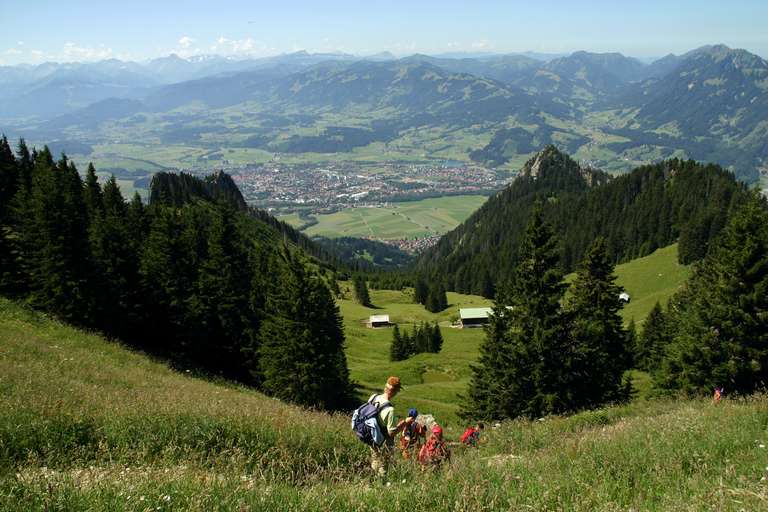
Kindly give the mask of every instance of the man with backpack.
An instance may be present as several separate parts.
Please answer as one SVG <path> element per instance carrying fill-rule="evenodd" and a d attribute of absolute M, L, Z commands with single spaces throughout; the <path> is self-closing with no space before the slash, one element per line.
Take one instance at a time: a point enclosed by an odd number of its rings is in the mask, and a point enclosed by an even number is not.
<path fill-rule="evenodd" d="M 382 437 L 381 442 L 374 441 L 370 443 L 371 457 L 371 467 L 377 475 L 384 478 L 394 449 L 394 437 L 415 419 L 410 416 L 405 420 L 398 422 L 396 418 L 391 400 L 401 389 L 400 378 L 391 375 L 387 380 L 383 393 L 372 395 L 368 401 L 359 410 L 370 404 L 375 406 L 377 411 L 375 418 Z M 355 419 L 353 415 L 353 429 Z"/>

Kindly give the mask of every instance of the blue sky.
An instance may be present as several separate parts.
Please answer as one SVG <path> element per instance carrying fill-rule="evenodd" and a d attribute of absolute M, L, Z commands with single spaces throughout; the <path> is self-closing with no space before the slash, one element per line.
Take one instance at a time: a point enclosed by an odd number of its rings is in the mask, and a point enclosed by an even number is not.
<path fill-rule="evenodd" d="M 133 0 L 129 2 L 95 1 L 21 1 L 0 0 L 0 65 L 26 62 L 95 60 L 113 57 L 135 61 L 177 53 L 183 56 L 213 53 L 236 56 L 263 56 L 295 51 L 341 51 L 362 55 L 388 50 L 396 54 L 460 52 L 522 52 L 619 51 L 627 55 L 645 58 L 683 52 L 705 44 L 722 43 L 768 57 L 768 0 L 690 0 L 598 1 L 582 2 L 559 0 L 515 1 L 423 1 L 331 0 L 320 2 L 281 0 L 265 1 L 197 1 Z"/>

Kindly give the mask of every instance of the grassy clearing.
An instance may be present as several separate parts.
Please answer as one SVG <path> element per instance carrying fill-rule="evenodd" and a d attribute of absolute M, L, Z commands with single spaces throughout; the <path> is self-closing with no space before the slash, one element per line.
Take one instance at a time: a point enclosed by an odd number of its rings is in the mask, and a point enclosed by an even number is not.
<path fill-rule="evenodd" d="M 429 313 L 422 306 L 413 303 L 410 291 L 371 290 L 371 299 L 376 308 L 366 308 L 351 300 L 351 284 L 341 285 L 347 292 L 339 303 L 343 317 L 347 339 L 347 354 L 352 378 L 360 383 L 366 393 L 378 391 L 389 374 L 398 374 L 408 386 L 398 398 L 404 407 L 415 406 L 424 412 L 433 414 L 447 425 L 458 425 L 457 414 L 461 395 L 465 392 L 470 380 L 470 364 L 476 361 L 484 333 L 482 329 L 455 329 L 450 327 L 450 321 L 457 318 L 459 307 L 490 306 L 492 302 L 481 297 L 448 293 L 449 308 L 438 314 Z M 658 299 L 663 304 L 683 284 L 691 268 L 677 264 L 677 246 L 673 245 L 642 258 L 616 267 L 617 281 L 633 298 L 621 313 L 626 322 L 634 317 L 639 326 Z M 421 354 L 400 362 L 390 363 L 388 359 L 392 333 L 390 329 L 369 329 L 364 326 L 365 321 L 371 314 L 389 314 L 392 321 L 407 329 L 420 321 L 440 322 L 445 343 L 440 354 Z M 640 396 L 647 396 L 650 386 L 645 375 L 639 373 L 633 378 Z"/>
<path fill-rule="evenodd" d="M 691 267 L 679 264 L 677 258 L 677 243 L 667 247 L 659 249 L 648 256 L 617 266 L 616 271 L 618 278 L 616 283 L 625 288 L 631 297 L 631 302 L 622 309 L 622 316 L 627 323 L 633 317 L 638 325 L 642 325 L 647 315 L 657 301 L 666 307 L 666 302 L 682 285 L 690 275 Z"/>
<path fill-rule="evenodd" d="M 768 399 L 765 395 L 713 405 L 709 400 L 648 401 L 538 421 L 513 421 L 488 429 L 480 449 L 466 451 L 455 448 L 452 464 L 437 472 L 422 473 L 412 465 L 399 462 L 389 470 L 390 488 L 372 480 L 365 467 L 366 449 L 349 434 L 346 416 L 333 416 L 301 410 L 264 397 L 255 392 L 178 373 L 118 345 L 59 324 L 4 300 L 0 304 L 0 509 L 11 511 L 46 510 L 401 510 L 415 507 L 426 510 L 768 510 L 766 427 L 768 423 Z M 459 430 L 449 428 L 448 439 L 455 439 Z"/>
<path fill-rule="evenodd" d="M 369 207 L 349 208 L 332 214 L 315 216 L 319 222 L 305 231 L 308 236 L 320 235 L 333 238 L 342 236 L 367 237 L 383 239 L 411 238 L 448 232 L 462 222 L 487 200 L 487 196 L 465 195 L 426 199 L 417 201 L 394 203 L 386 207 Z M 280 219 L 289 222 L 295 219 L 288 217 Z"/>
<path fill-rule="evenodd" d="M 437 314 L 429 313 L 423 306 L 413 303 L 411 293 L 385 290 L 371 290 L 371 297 L 376 309 L 364 307 L 351 300 L 351 291 L 345 295 L 349 297 L 339 301 L 347 339 L 347 356 L 352 378 L 360 384 L 362 391 L 369 394 L 380 390 L 389 375 L 399 375 L 405 384 L 403 391 L 396 400 L 403 408 L 416 407 L 423 412 L 433 414 L 445 425 L 456 425 L 459 397 L 468 387 L 470 375 L 469 365 L 475 361 L 484 335 L 483 329 L 456 329 L 450 327 L 450 322 L 458 316 L 458 308 L 491 305 L 491 301 L 475 296 L 448 293 L 449 309 Z M 392 329 L 367 329 L 364 324 L 371 314 L 389 314 L 391 321 L 399 324 L 400 329 L 412 329 L 414 324 L 422 321 L 439 322 L 444 339 L 442 351 L 438 354 L 420 354 L 399 362 L 389 362 L 389 350 L 392 337 Z M 350 284 L 341 288 L 352 289 Z"/>

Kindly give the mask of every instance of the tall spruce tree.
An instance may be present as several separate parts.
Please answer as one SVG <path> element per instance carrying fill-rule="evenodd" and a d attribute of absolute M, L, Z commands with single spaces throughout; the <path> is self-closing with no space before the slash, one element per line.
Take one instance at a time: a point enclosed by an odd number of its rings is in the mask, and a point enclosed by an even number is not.
<path fill-rule="evenodd" d="M 551 228 L 542 218 L 541 206 L 537 205 L 531 215 L 519 252 L 520 258 L 514 273 L 514 280 L 499 287 L 478 364 L 472 367 L 472 379 L 462 413 L 466 417 L 493 419 L 512 418 L 520 416 L 532 417 L 567 410 L 570 405 L 566 352 L 567 345 L 560 303 L 565 291 L 562 272 L 558 265 L 557 240 Z"/>
<path fill-rule="evenodd" d="M 131 288 L 136 285 L 138 276 L 138 263 L 137 248 L 129 230 L 126 217 L 127 207 L 114 176 L 105 184 L 103 194 L 98 182 L 90 183 L 86 180 L 86 196 L 99 202 L 86 206 L 91 217 L 90 234 L 91 251 L 96 272 L 91 275 L 91 287 L 94 291 L 94 308 L 97 312 L 99 328 L 107 329 L 121 337 L 128 334 L 129 311 L 131 302 L 139 298 L 131 292 Z"/>
<path fill-rule="evenodd" d="M 19 185 L 19 171 L 15 156 L 5 136 L 0 139 L 0 292 L 13 294 L 15 281 L 14 276 L 16 272 L 17 262 L 14 240 L 13 212 L 11 205 Z"/>
<path fill-rule="evenodd" d="M 419 304 L 426 304 L 429 289 L 425 280 L 421 275 L 417 275 L 415 279 L 414 286 L 414 301 Z"/>
<path fill-rule="evenodd" d="M 96 218 L 103 210 L 103 205 L 102 190 L 99 184 L 95 169 L 92 163 L 89 163 L 87 168 L 83 194 L 86 210 L 90 218 Z"/>
<path fill-rule="evenodd" d="M 290 402 L 327 409 L 335 409 L 348 405 L 351 394 L 351 388 L 344 350 L 344 336 L 340 314 L 331 294 L 322 280 L 309 274 L 298 257 L 287 251 L 280 283 L 267 298 L 266 309 L 272 313 L 265 318 L 260 331 L 259 363 L 262 376 L 262 388 L 269 394 Z"/>
<path fill-rule="evenodd" d="M 666 346 L 669 342 L 670 338 L 670 334 L 667 326 L 665 315 L 658 300 L 648 314 L 644 323 L 642 334 L 638 337 L 635 352 L 635 356 L 636 366 L 642 370 L 654 372 L 658 370 Z"/>
<path fill-rule="evenodd" d="M 447 308 L 448 305 L 445 287 L 440 281 L 430 286 L 427 297 L 425 308 L 432 313 L 436 313 L 442 311 Z"/>
<path fill-rule="evenodd" d="M 429 352 L 434 353 L 439 353 L 441 350 L 444 341 L 441 332 L 440 328 L 437 322 L 435 322 L 432 327 L 431 332 L 430 341 Z"/>
<path fill-rule="evenodd" d="M 587 252 L 572 287 L 572 292 L 566 308 L 570 320 L 571 340 L 568 368 L 570 375 L 568 389 L 569 403 L 567 408 L 576 409 L 595 407 L 610 402 L 626 400 L 629 395 L 628 383 L 623 382 L 623 375 L 630 365 L 632 348 L 627 345 L 628 337 L 624 330 L 619 312 L 623 305 L 619 298 L 622 289 L 615 284 L 614 266 L 608 256 L 605 240 L 598 237 Z"/>
<path fill-rule="evenodd" d="M 257 336 L 258 328 L 249 308 L 251 276 L 247 249 L 241 245 L 241 237 L 237 231 L 234 218 L 236 213 L 227 203 L 220 203 L 213 215 L 205 257 L 199 266 L 194 293 L 187 302 L 199 327 L 191 336 L 191 351 L 201 363 L 241 382 L 247 381 L 249 377 L 248 369 L 243 365 L 242 348 L 250 344 L 251 337 Z"/>
<path fill-rule="evenodd" d="M 664 388 L 692 393 L 711 392 L 712 388 L 722 386 L 729 392 L 748 393 L 764 386 L 768 379 L 768 256 L 768 207 L 765 200 L 755 192 L 747 203 L 738 209 L 734 214 L 700 266 L 695 270 L 685 289 L 671 302 L 675 308 L 670 312 L 674 323 L 674 336 L 666 350 L 660 369 L 655 375 L 657 383 Z"/>
<path fill-rule="evenodd" d="M 29 258 L 31 301 L 35 306 L 50 312 L 65 320 L 82 325 L 91 325 L 92 315 L 87 276 L 91 269 L 85 209 L 82 199 L 82 182 L 77 171 L 64 155 L 58 163 L 54 165 L 49 150 L 45 147 L 35 160 L 30 209 L 31 218 L 25 223 L 24 244 L 30 249 Z"/>
<path fill-rule="evenodd" d="M 390 348 L 390 361 L 400 361 L 406 359 L 408 356 L 407 348 L 404 344 L 403 336 L 402 338 L 398 325 L 395 325 L 392 332 L 392 340 Z"/>
<path fill-rule="evenodd" d="M 367 307 L 371 307 L 371 302 L 368 287 L 365 278 L 361 274 L 355 277 L 353 284 L 354 284 L 354 292 L 356 301 L 362 305 Z"/>

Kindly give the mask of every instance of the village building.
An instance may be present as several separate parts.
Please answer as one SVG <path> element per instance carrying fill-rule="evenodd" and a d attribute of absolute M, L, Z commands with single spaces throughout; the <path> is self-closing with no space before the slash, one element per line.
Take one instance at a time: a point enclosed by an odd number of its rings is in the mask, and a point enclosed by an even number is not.
<path fill-rule="evenodd" d="M 460 318 L 460 323 L 462 328 L 481 327 L 489 322 L 489 317 L 492 313 L 492 307 L 482 307 L 480 308 L 462 308 L 459 310 Z"/>
<path fill-rule="evenodd" d="M 366 325 L 370 328 L 378 328 L 389 327 L 391 324 L 389 315 L 386 314 L 382 315 L 371 315 Z"/>
<path fill-rule="evenodd" d="M 624 303 L 629 303 L 631 299 L 629 294 L 625 292 L 621 292 L 619 296 L 619 300 Z"/>

